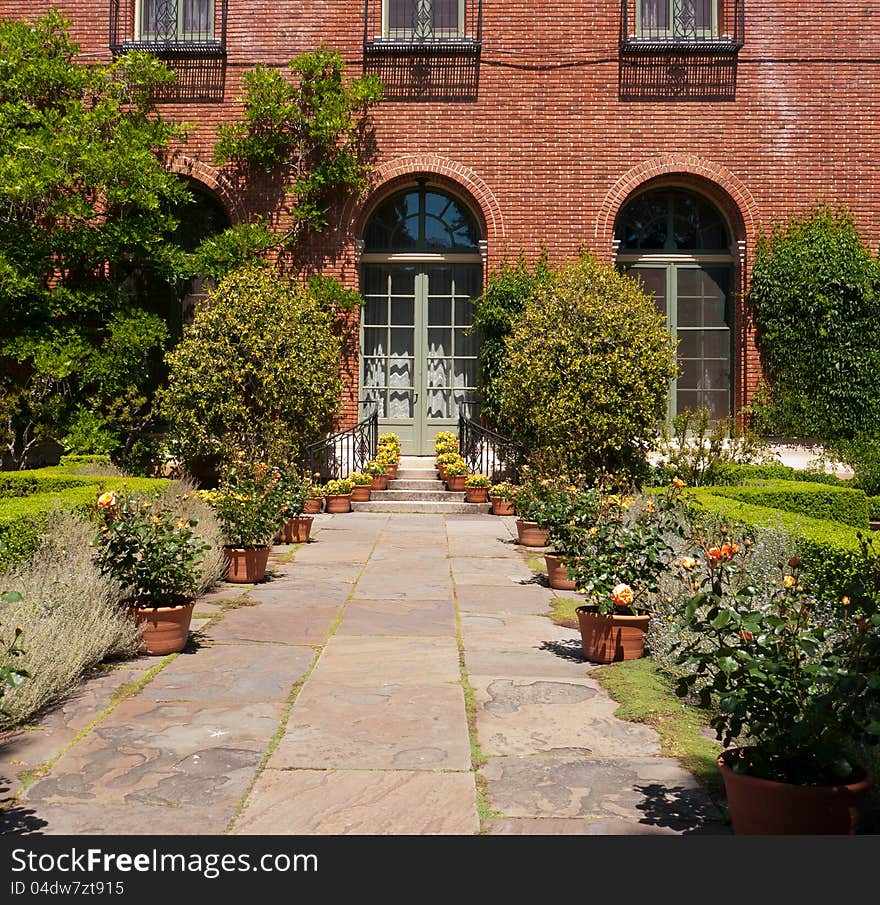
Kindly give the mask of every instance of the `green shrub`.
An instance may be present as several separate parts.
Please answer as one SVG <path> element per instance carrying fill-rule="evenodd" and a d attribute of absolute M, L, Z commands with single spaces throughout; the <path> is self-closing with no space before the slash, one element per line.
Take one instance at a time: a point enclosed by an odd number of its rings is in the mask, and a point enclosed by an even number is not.
<path fill-rule="evenodd" d="M 811 518 L 835 521 L 858 528 L 868 528 L 868 512 L 867 499 L 863 491 L 857 489 L 792 481 L 777 481 L 771 483 L 738 487 L 716 487 L 711 489 L 714 495 L 738 500 L 753 505 L 799 513 Z"/>
<path fill-rule="evenodd" d="M 557 469 L 589 478 L 602 471 L 636 474 L 645 469 L 648 451 L 665 418 L 670 382 L 675 373 L 674 347 L 662 316 L 636 281 L 587 256 L 553 273 L 553 278 L 540 284 L 514 321 L 513 331 L 506 341 L 508 361 L 498 381 L 503 427 L 531 451 L 546 470 Z"/>
<path fill-rule="evenodd" d="M 880 495 L 880 441 L 863 435 L 852 440 L 839 442 L 834 445 L 833 454 L 842 459 L 854 471 L 853 485 L 862 489 L 870 496 Z"/>
<path fill-rule="evenodd" d="M 857 529 L 835 521 L 816 519 L 783 510 L 760 506 L 718 495 L 717 488 L 702 488 L 688 491 L 687 499 L 696 505 L 690 508 L 696 518 L 721 519 L 730 526 L 741 525 L 745 530 L 775 528 L 787 533 L 796 543 L 798 553 L 804 563 L 812 592 L 826 600 L 839 600 L 843 589 L 854 579 L 863 563 Z"/>
<path fill-rule="evenodd" d="M 766 365 L 770 386 L 754 409 L 754 425 L 760 432 L 835 441 L 865 433 L 876 436 L 880 417 L 880 395 L 876 391 L 876 376 L 880 368 L 880 309 L 878 303 L 880 268 L 860 237 L 851 214 L 825 208 L 804 219 L 794 219 L 758 239 L 749 296 L 758 330 L 756 339 Z"/>
<path fill-rule="evenodd" d="M 873 521 L 880 520 L 880 496 L 871 496 L 867 498 L 868 514 L 869 519 Z"/>
<path fill-rule="evenodd" d="M 61 456 L 59 466 L 63 468 L 74 468 L 85 465 L 100 465 L 112 466 L 110 456 L 101 454 L 89 455 L 70 455 Z"/>
<path fill-rule="evenodd" d="M 296 461 L 305 445 L 322 435 L 339 409 L 341 391 L 340 366 L 341 340 L 334 333 L 333 315 L 306 290 L 296 290 L 271 269 L 251 268 L 228 275 L 196 312 L 193 324 L 185 330 L 181 343 L 166 357 L 170 369 L 168 385 L 160 394 L 160 410 L 169 423 L 168 444 L 170 452 L 188 466 L 203 459 L 214 464 L 232 461 L 239 452 L 252 461 Z"/>
<path fill-rule="evenodd" d="M 729 465 L 722 471 L 721 478 L 717 483 L 727 485 L 741 485 L 755 482 L 772 481 L 796 481 L 834 486 L 850 486 L 850 481 L 843 479 L 832 473 L 810 470 L 803 470 L 783 465 L 750 465 Z"/>
<path fill-rule="evenodd" d="M 24 497 L 36 494 L 59 492 L 73 488 L 97 486 L 96 479 L 74 475 L 56 468 L 30 470 L 6 472 L 0 472 L 0 498 L 19 497 Z"/>

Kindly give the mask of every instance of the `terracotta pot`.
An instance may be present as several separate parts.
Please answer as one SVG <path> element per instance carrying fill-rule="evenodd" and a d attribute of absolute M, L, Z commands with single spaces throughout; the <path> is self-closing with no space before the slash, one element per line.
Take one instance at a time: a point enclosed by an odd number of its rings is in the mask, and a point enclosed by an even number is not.
<path fill-rule="evenodd" d="M 282 543 L 290 544 L 295 543 L 307 543 L 309 539 L 310 533 L 314 519 L 311 517 L 302 516 L 292 518 L 282 527 L 281 534 L 281 539 Z"/>
<path fill-rule="evenodd" d="M 141 630 L 142 639 L 139 649 L 140 653 L 159 656 L 182 651 L 186 647 L 195 601 L 175 607 L 150 607 L 130 606 L 129 611 L 133 616 L 136 624 Z"/>
<path fill-rule="evenodd" d="M 309 514 L 317 514 L 322 511 L 323 503 L 323 498 L 311 498 L 304 501 L 304 505 L 303 512 Z"/>
<path fill-rule="evenodd" d="M 371 490 L 371 485 L 355 485 L 352 491 L 351 498 L 352 502 L 367 502 L 370 500 Z"/>
<path fill-rule="evenodd" d="M 387 474 L 380 475 L 372 475 L 373 481 L 371 486 L 371 490 L 382 491 L 386 489 L 388 484 L 389 478 Z"/>
<path fill-rule="evenodd" d="M 595 607 L 578 607 L 577 612 L 582 639 L 582 647 L 585 659 L 597 663 L 609 663 L 642 658 L 644 651 L 644 639 L 650 618 L 649 614 L 633 616 L 627 615 L 600 615 Z"/>
<path fill-rule="evenodd" d="M 550 554 L 545 554 L 545 561 L 547 566 L 548 580 L 551 588 L 558 590 L 574 591 L 576 588 L 576 582 L 570 578 L 567 569 L 561 562 L 558 556 Z"/>
<path fill-rule="evenodd" d="M 445 481 L 446 479 L 446 474 L 445 467 L 441 466 L 437 466 L 437 473 L 440 480 Z"/>
<path fill-rule="evenodd" d="M 726 750 L 718 759 L 718 764 L 725 786 L 727 800 L 734 832 L 739 835 L 853 835 L 856 831 L 861 805 L 871 784 L 871 775 L 860 767 L 850 783 L 833 786 L 806 786 L 769 780 L 734 772 L 731 765 L 747 753 L 747 747 Z"/>
<path fill-rule="evenodd" d="M 513 516 L 515 513 L 514 504 L 514 500 L 504 500 L 499 497 L 491 497 L 492 509 L 492 514 L 500 516 Z"/>
<path fill-rule="evenodd" d="M 535 522 L 526 521 L 520 518 L 516 522 L 520 544 L 529 547 L 543 547 L 547 546 L 549 537 L 549 530 L 540 528 Z"/>
<path fill-rule="evenodd" d="M 270 547 L 267 545 L 253 548 L 239 548 L 224 546 L 224 552 L 227 563 L 226 581 L 234 583 L 253 583 L 262 580 L 266 573 Z"/>
<path fill-rule="evenodd" d="M 386 474 L 388 478 L 392 480 L 396 478 L 398 467 L 398 463 L 393 464 L 393 465 L 386 467 Z"/>
<path fill-rule="evenodd" d="M 484 503 L 488 502 L 488 488 L 484 487 L 465 487 L 466 497 L 466 502 L 471 503 Z"/>
<path fill-rule="evenodd" d="M 467 475 L 450 475 L 445 478 L 446 485 L 449 492 L 462 492 L 466 490 L 466 483 Z"/>
<path fill-rule="evenodd" d="M 325 496 L 326 510 L 327 513 L 347 513 L 351 511 L 351 506 L 352 494 L 338 495 L 331 495 Z"/>

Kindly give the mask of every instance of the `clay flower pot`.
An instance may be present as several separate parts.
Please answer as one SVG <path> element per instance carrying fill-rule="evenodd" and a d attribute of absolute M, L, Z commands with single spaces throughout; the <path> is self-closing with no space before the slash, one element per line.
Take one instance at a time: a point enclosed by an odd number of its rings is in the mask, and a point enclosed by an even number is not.
<path fill-rule="evenodd" d="M 566 567 L 563 565 L 558 556 L 551 554 L 545 554 L 545 559 L 550 587 L 557 590 L 575 591 L 576 587 L 576 582 L 570 578 Z"/>
<path fill-rule="evenodd" d="M 718 764 L 725 786 L 727 800 L 734 832 L 738 835 L 853 835 L 856 831 L 861 805 L 871 784 L 871 775 L 860 767 L 849 783 L 832 786 L 806 786 L 769 780 L 735 772 L 732 767 L 736 760 L 747 756 L 748 748 L 732 748 L 718 757 Z"/>
<path fill-rule="evenodd" d="M 234 583 L 254 583 L 262 580 L 266 574 L 270 547 L 266 545 L 252 548 L 239 548 L 224 546 L 224 552 L 227 562 L 226 581 Z"/>
<path fill-rule="evenodd" d="M 543 547 L 547 546 L 549 537 L 549 530 L 540 528 L 535 522 L 526 521 L 520 518 L 516 522 L 519 539 L 520 544 L 527 547 Z"/>
<path fill-rule="evenodd" d="M 325 496 L 326 510 L 327 513 L 347 513 L 351 511 L 351 506 L 352 494 L 343 494 Z"/>
<path fill-rule="evenodd" d="M 352 502 L 367 502 L 370 500 L 371 490 L 371 485 L 355 485 L 352 490 L 351 499 Z"/>
<path fill-rule="evenodd" d="M 499 516 L 512 516 L 515 514 L 514 501 L 510 500 L 504 500 L 499 497 L 491 497 L 492 510 L 492 514 Z"/>
<path fill-rule="evenodd" d="M 610 614 L 602 616 L 596 607 L 578 607 L 577 612 L 582 639 L 582 649 L 586 659 L 595 663 L 609 663 L 642 658 L 644 651 L 644 639 L 651 616 L 647 613 L 635 616 Z"/>
<path fill-rule="evenodd" d="M 440 480 L 445 481 L 446 479 L 446 474 L 445 467 L 438 465 L 437 468 L 437 473 Z"/>
<path fill-rule="evenodd" d="M 386 491 L 389 478 L 387 474 L 383 474 L 381 475 L 373 475 L 372 477 L 373 481 L 370 489 L 377 491 Z"/>
<path fill-rule="evenodd" d="M 281 528 L 281 542 L 287 544 L 304 543 L 308 542 L 313 522 L 313 517 L 307 516 L 293 517 Z"/>
<path fill-rule="evenodd" d="M 310 498 L 305 500 L 304 503 L 303 512 L 307 514 L 317 514 L 321 512 L 323 507 L 323 499 L 319 497 L 320 498 Z"/>
<path fill-rule="evenodd" d="M 484 487 L 465 487 L 466 497 L 466 502 L 471 503 L 484 503 L 488 502 L 488 488 Z"/>
<path fill-rule="evenodd" d="M 172 607 L 155 607 L 129 606 L 129 610 L 141 632 L 142 639 L 139 649 L 140 653 L 159 656 L 182 651 L 186 647 L 195 601 Z"/>
<path fill-rule="evenodd" d="M 449 492 L 464 492 L 466 489 L 466 483 L 467 475 L 448 475 L 445 479 L 446 485 Z"/>
<path fill-rule="evenodd" d="M 391 481 L 396 478 L 398 467 L 398 463 L 394 463 L 386 468 L 386 474 Z"/>

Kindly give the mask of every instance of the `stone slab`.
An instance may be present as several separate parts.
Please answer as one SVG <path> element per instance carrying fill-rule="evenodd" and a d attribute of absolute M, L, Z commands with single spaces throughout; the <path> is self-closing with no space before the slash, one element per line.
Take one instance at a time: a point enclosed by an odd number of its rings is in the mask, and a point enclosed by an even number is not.
<path fill-rule="evenodd" d="M 550 609 L 551 591 L 536 585 L 519 585 L 512 583 L 506 586 L 468 585 L 456 585 L 456 594 L 459 610 L 463 612 L 485 614 L 505 613 L 529 615 L 536 615 L 546 612 Z"/>
<path fill-rule="evenodd" d="M 341 608 L 341 604 L 307 605 L 289 600 L 287 606 L 282 605 L 273 607 L 263 606 L 238 610 L 227 614 L 218 624 L 204 632 L 204 639 L 220 643 L 231 642 L 266 643 L 292 645 L 319 645 L 323 643 Z"/>
<path fill-rule="evenodd" d="M 473 774 L 400 771 L 288 771 L 266 770 L 260 776 L 241 815 L 234 825 L 233 833 L 240 835 L 470 835 L 479 831 Z"/>
<path fill-rule="evenodd" d="M 342 684 L 377 683 L 433 685 L 460 682 L 460 671 L 458 647 L 454 639 L 441 638 L 340 636 L 335 634 L 322 651 L 312 677 L 323 682 L 333 681 Z"/>
<path fill-rule="evenodd" d="M 457 586 L 469 585 L 488 586 L 507 588 L 526 586 L 535 581 L 534 574 L 520 560 L 508 557 L 488 558 L 455 557 L 451 559 L 452 575 Z"/>
<path fill-rule="evenodd" d="M 285 732 L 267 766 L 279 769 L 306 768 L 470 770 L 471 760 L 463 691 L 454 685 L 424 687 L 363 682 L 353 685 L 328 684 L 312 677 L 299 695 L 289 717 Z"/>
<path fill-rule="evenodd" d="M 283 645 L 248 644 L 221 644 L 202 647 L 193 653 L 180 655 L 145 687 L 139 696 L 145 700 L 163 701 L 220 702 L 281 702 L 287 699 L 294 684 L 302 678 L 315 658 L 315 650 L 310 647 L 295 647 Z"/>
<path fill-rule="evenodd" d="M 470 675 L 469 679 L 477 698 L 477 731 L 482 752 L 488 756 L 584 754 L 602 757 L 628 756 L 652 756 L 660 753 L 657 731 L 645 725 L 624 721 L 613 717 L 619 705 L 610 699 L 596 683 L 588 678 L 579 681 L 552 679 L 502 679 Z"/>
<path fill-rule="evenodd" d="M 136 698 L 121 703 L 103 722 L 56 763 L 47 777 L 34 784 L 28 791 L 28 803 L 94 802 L 156 804 L 181 806 L 234 807 L 247 790 L 265 750 L 278 727 L 284 711 L 283 705 L 256 704 L 229 706 L 186 703 L 162 704 Z"/>
<path fill-rule="evenodd" d="M 537 649 L 549 642 L 565 645 L 580 644 L 580 636 L 578 631 L 557 625 L 544 616 L 501 613 L 493 614 L 482 614 L 464 613 L 461 617 L 461 627 L 464 646 L 469 650 L 488 650 Z"/>
<path fill-rule="evenodd" d="M 354 600 L 346 606 L 342 620 L 336 635 L 395 635 L 456 637 L 455 611 L 451 602 L 443 600 Z"/>
<path fill-rule="evenodd" d="M 521 650 L 465 650 L 465 662 L 469 674 L 506 678 L 523 677 L 528 678 L 543 677 L 576 679 L 583 678 L 589 670 L 589 665 L 583 660 L 579 641 L 576 647 L 548 642 L 547 646 L 539 649 Z"/>
<path fill-rule="evenodd" d="M 447 561 L 437 562 L 428 561 L 416 570 L 415 562 L 411 569 L 403 569 L 392 563 L 370 563 L 355 586 L 353 599 L 415 599 L 419 600 L 432 599 L 451 599 L 453 591 Z"/>
<path fill-rule="evenodd" d="M 363 563 L 368 560 L 372 551 L 375 539 L 353 540 L 337 540 L 324 534 L 316 543 L 307 545 L 296 552 L 293 565 L 304 564 L 336 563 L 343 567 L 356 563 Z"/>
<path fill-rule="evenodd" d="M 720 813 L 691 775 L 673 760 L 664 758 L 625 758 L 611 759 L 536 757 L 491 758 L 481 771 L 488 784 L 488 791 L 492 807 L 508 817 L 538 818 L 545 817 L 621 819 L 645 826 L 669 829 L 680 833 L 699 831 L 707 824 L 720 824 Z"/>

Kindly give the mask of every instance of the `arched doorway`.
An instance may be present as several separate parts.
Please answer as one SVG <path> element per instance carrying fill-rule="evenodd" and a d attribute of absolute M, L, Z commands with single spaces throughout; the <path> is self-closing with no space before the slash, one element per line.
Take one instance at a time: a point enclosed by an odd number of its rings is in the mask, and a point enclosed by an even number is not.
<path fill-rule="evenodd" d="M 678 341 L 677 356 L 679 375 L 672 385 L 670 395 L 670 418 L 681 411 L 707 408 L 715 419 L 731 416 L 733 408 L 734 262 L 729 228 L 721 212 L 705 197 L 685 188 L 665 187 L 642 192 L 623 206 L 616 220 L 615 237 L 618 242 L 617 262 L 624 269 L 641 280 L 646 290 L 653 294 L 659 311 L 666 316 L 669 329 Z"/>
<path fill-rule="evenodd" d="M 377 402 L 381 429 L 398 433 L 405 453 L 431 454 L 435 434 L 456 425 L 459 406 L 468 401 L 476 390 L 478 374 L 478 338 L 470 333 L 474 300 L 482 291 L 481 233 L 475 216 L 464 203 L 447 192 L 421 181 L 417 186 L 396 193 L 380 203 L 366 225 L 361 263 L 361 291 L 365 300 L 361 330 L 361 398 Z"/>

